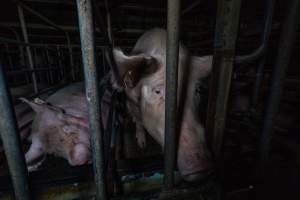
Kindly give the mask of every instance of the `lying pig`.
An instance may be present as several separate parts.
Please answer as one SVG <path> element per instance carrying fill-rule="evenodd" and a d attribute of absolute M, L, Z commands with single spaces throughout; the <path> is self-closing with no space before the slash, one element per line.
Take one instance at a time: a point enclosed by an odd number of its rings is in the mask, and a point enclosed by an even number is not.
<path fill-rule="evenodd" d="M 21 99 L 30 105 L 30 107 L 37 113 L 32 123 L 31 134 L 31 139 L 32 143 L 25 157 L 29 170 L 34 170 L 41 164 L 43 160 L 40 160 L 47 154 L 52 154 L 67 159 L 70 165 L 75 166 L 91 163 L 91 158 L 90 139 L 88 129 L 88 118 L 87 107 L 83 83 L 75 83 L 60 90 L 48 97 L 47 101 L 29 101 L 23 98 Z M 108 115 L 108 109 L 104 109 L 102 109 L 102 117 L 104 117 L 104 123 L 107 119 Z M 109 94 L 106 94 L 102 99 L 102 104 L 108 105 Z M 101 106 L 105 108 L 105 105 Z"/>
<path fill-rule="evenodd" d="M 112 79 L 112 83 L 117 89 L 125 91 L 127 98 L 127 107 L 131 114 L 136 124 L 136 129 L 142 144 L 144 140 L 143 136 L 146 130 L 161 146 L 164 146 L 165 92 L 166 52 L 166 32 L 162 29 L 155 28 L 144 33 L 138 40 L 135 46 L 129 55 L 125 55 L 120 49 L 114 49 L 114 56 L 117 68 Z M 206 175 L 212 168 L 212 162 L 205 141 L 205 132 L 203 126 L 200 121 L 198 112 L 200 100 L 200 95 L 196 92 L 203 79 L 208 76 L 212 65 L 212 56 L 197 57 L 189 55 L 188 50 L 180 43 L 179 54 L 179 68 L 178 91 L 179 105 L 183 106 L 182 112 L 178 113 L 181 115 L 177 156 L 177 162 L 178 168 L 184 179 L 190 181 L 196 180 Z"/>

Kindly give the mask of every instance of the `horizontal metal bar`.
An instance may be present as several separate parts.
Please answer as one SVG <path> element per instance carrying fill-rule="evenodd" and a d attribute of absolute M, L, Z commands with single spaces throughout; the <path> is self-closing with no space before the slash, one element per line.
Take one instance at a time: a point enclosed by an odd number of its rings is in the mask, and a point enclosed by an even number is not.
<path fill-rule="evenodd" d="M 57 67 L 49 67 L 47 68 L 39 68 L 29 69 L 13 70 L 8 71 L 7 74 L 10 75 L 22 74 L 27 73 L 39 72 L 46 71 L 56 71 L 61 69 Z"/>
<path fill-rule="evenodd" d="M 2 66 L 0 64 L 0 133 L 10 173 L 14 188 L 15 198 L 22 200 L 29 200 L 30 198 L 29 188 L 28 181 L 28 174 L 26 166 L 23 152 L 21 148 L 20 136 L 18 135 L 16 120 L 12 106 L 10 93 L 7 87 L 6 80 L 4 75 L 4 71 Z"/>
<path fill-rule="evenodd" d="M 99 88 L 99 81 L 96 60 L 96 53 L 94 33 L 94 28 L 92 6 L 91 0 L 76 0 L 77 4 L 79 24 L 81 43 L 82 57 L 84 68 L 84 72 L 86 95 L 87 103 L 88 107 L 89 121 L 89 132 L 90 130 L 93 158 L 93 165 L 96 188 L 96 200 L 106 200 L 107 198 L 106 181 L 104 163 L 104 142 L 103 133 L 101 133 L 100 120 L 100 111 Z"/>
<path fill-rule="evenodd" d="M 165 173 L 164 182 L 164 186 L 166 190 L 171 189 L 174 183 L 174 173 L 176 158 L 176 149 L 177 111 L 177 88 L 178 70 L 179 48 L 179 28 L 180 4 L 180 0 L 168 0 L 167 28 L 167 38 L 166 61 L 166 84 L 165 93 L 166 97 L 165 106 L 165 121 L 164 156 L 164 175 Z"/>
<path fill-rule="evenodd" d="M 37 11 L 31 8 L 27 5 L 22 2 L 23 1 L 17 0 L 11 0 L 17 3 L 17 5 L 21 7 L 29 12 L 40 19 L 47 24 L 60 31 L 65 32 L 65 30 L 64 30 L 59 26 L 49 19 L 41 14 Z"/>

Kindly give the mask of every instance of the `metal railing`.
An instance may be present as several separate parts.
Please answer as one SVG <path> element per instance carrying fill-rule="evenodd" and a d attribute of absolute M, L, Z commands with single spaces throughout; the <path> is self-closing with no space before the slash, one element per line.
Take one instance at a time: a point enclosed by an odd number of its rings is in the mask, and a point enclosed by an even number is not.
<path fill-rule="evenodd" d="M 212 143 L 215 156 L 219 158 L 221 154 L 226 116 L 226 106 L 230 87 L 232 70 L 235 60 L 235 48 L 237 39 L 241 0 L 219 0 L 218 5 L 217 18 L 215 32 L 214 56 L 209 98 L 209 103 L 207 119 L 207 132 L 212 135 Z M 76 0 L 77 4 L 83 64 L 89 120 L 89 131 L 90 131 L 93 156 L 93 165 L 96 188 L 96 199 L 106 200 L 108 198 L 105 173 L 104 171 L 103 134 L 100 129 L 99 96 L 99 90 L 98 85 L 99 81 L 96 60 L 96 49 L 94 35 L 92 4 L 91 0 Z M 167 38 L 166 94 L 165 115 L 165 172 L 165 189 L 172 189 L 174 185 L 174 173 L 176 156 L 176 127 L 178 55 L 179 48 L 178 44 L 179 30 L 180 1 L 168 0 Z M 0 66 L 0 131 L 14 188 L 15 196 L 18 199 L 30 199 L 29 187 L 26 168 L 13 112 L 9 93 L 7 89 L 6 83 L 2 66 Z M 270 135 L 273 117 L 278 105 L 282 88 L 282 82 L 284 78 L 284 72 L 289 62 L 293 43 L 299 22 L 300 4 L 298 0 L 294 0 L 290 2 L 288 15 L 282 32 L 274 74 L 264 124 L 261 147 L 261 158 L 263 162 L 267 159 L 270 145 Z M 28 71 L 33 72 L 40 69 L 31 69 Z M 24 45 L 29 45 L 26 39 Z M 70 41 L 67 48 L 71 47 Z"/>

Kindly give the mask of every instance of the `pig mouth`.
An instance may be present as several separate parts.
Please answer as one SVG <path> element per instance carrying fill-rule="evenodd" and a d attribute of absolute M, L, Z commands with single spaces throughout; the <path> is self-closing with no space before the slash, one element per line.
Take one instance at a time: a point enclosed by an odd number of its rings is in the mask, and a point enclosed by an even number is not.
<path fill-rule="evenodd" d="M 184 180 L 189 182 L 202 181 L 206 179 L 213 174 L 214 170 L 210 169 L 205 169 L 196 171 L 188 172 L 181 172 L 181 175 Z"/>

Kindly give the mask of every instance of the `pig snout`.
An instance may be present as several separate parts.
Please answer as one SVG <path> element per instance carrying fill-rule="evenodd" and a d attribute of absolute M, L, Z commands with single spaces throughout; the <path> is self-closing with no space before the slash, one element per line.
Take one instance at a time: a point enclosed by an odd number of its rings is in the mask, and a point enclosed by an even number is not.
<path fill-rule="evenodd" d="M 88 146 L 84 145 L 86 144 L 79 143 L 74 146 L 70 153 L 68 160 L 71 166 L 77 166 L 91 163 L 91 152 Z"/>
<path fill-rule="evenodd" d="M 193 130 L 191 133 L 191 128 L 185 129 L 181 131 L 179 142 L 177 162 L 178 168 L 181 174 L 183 179 L 187 181 L 197 181 L 202 179 L 208 176 L 212 171 L 212 162 L 211 157 L 206 145 L 203 141 L 201 142 Z"/>

